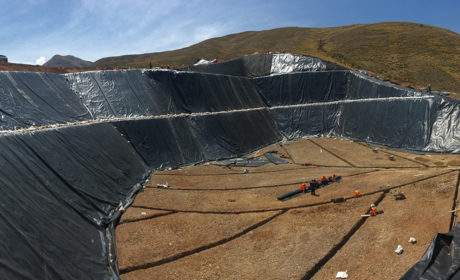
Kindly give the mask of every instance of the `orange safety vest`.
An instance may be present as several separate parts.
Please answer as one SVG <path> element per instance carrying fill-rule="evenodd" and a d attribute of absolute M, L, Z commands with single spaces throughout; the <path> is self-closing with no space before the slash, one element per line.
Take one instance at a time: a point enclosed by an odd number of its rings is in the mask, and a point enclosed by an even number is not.
<path fill-rule="evenodd" d="M 301 184 L 300 188 L 304 193 L 306 190 L 306 185 L 305 184 Z"/>

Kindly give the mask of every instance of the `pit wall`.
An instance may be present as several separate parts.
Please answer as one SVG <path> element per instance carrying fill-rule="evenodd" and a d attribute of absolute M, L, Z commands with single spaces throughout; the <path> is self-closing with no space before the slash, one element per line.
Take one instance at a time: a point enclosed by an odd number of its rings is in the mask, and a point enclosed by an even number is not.
<path fill-rule="evenodd" d="M 460 152 L 460 128 L 457 124 L 460 117 L 458 101 L 425 94 L 375 79 L 353 71 L 344 70 L 294 73 L 249 79 L 242 77 L 185 72 L 129 70 L 125 71 L 103 71 L 76 73 L 66 75 L 34 73 L 0 72 L 0 129 L 5 131 L 36 126 L 52 126 L 59 124 L 117 119 L 135 119 L 140 117 L 171 116 L 259 109 L 268 108 L 269 115 L 283 137 L 290 139 L 326 135 L 349 138 L 390 147 L 424 152 Z"/>
<path fill-rule="evenodd" d="M 65 76 L 56 74 L 42 73 L 16 72 L 0 72 L 0 130 L 13 130 L 33 126 L 41 126 L 49 124 L 75 122 L 92 119 L 89 113 L 80 101 L 78 97 L 70 88 Z"/>
<path fill-rule="evenodd" d="M 147 168 L 134 150 L 111 124 L 94 124 L 90 126 L 78 126 L 38 131 L 34 133 L 17 134 L 0 137 L 2 148 L 0 159 L 0 185 L 2 192 L 0 199 L 0 230 L 2 234 L 0 256 L 0 272 L 3 279 L 116 279 L 118 274 L 113 234 L 113 222 L 117 217 L 122 206 L 126 207 L 133 199 L 138 190 L 142 188 L 140 184 L 148 175 Z"/>
<path fill-rule="evenodd" d="M 114 226 L 123 209 L 127 208 L 142 187 L 139 183 L 144 181 L 153 169 L 172 167 L 245 154 L 280 140 L 266 109 L 247 112 L 239 112 L 206 116 L 161 118 L 135 121 L 124 121 L 71 126 L 58 129 L 45 129 L 32 133 L 14 134 L 0 137 L 0 141 L 3 148 L 0 157 L 0 185 L 3 193 L 0 197 L 0 229 L 2 233 L 0 257 L 0 271 L 5 279 L 118 279 L 117 257 L 113 234 Z"/>
<path fill-rule="evenodd" d="M 0 197 L 0 231 L 2 235 L 0 255 L 0 273 L 7 279 L 118 279 L 116 247 L 114 243 L 113 230 L 122 211 L 131 203 L 150 171 L 160 169 L 243 155 L 286 138 L 292 139 L 325 134 L 343 136 L 396 147 L 435 151 L 458 151 L 460 133 L 458 129 L 459 102 L 431 96 L 425 96 L 398 87 L 391 91 L 385 84 L 375 84 L 353 72 L 341 71 L 291 74 L 254 79 L 194 73 L 131 70 L 79 73 L 63 75 L 36 73 L 20 73 L 0 72 L 1 110 L 1 127 L 5 135 L 0 137 L 2 148 L 0 155 L 0 185 L 4 194 Z M 37 131 L 6 133 L 10 129 L 32 126 L 45 125 Z M 372 98 L 360 98 L 370 91 Z M 72 123 L 59 128 L 51 127 L 60 124 Z"/>
<path fill-rule="evenodd" d="M 329 71 L 325 72 L 316 72 L 296 73 L 252 79 L 264 102 L 268 107 L 281 135 L 288 139 L 317 136 L 323 135 L 341 137 L 406 150 L 430 152 L 460 152 L 460 126 L 456 125 L 460 122 L 460 102 L 436 96 L 424 94 L 414 90 L 405 88 L 351 71 Z"/>

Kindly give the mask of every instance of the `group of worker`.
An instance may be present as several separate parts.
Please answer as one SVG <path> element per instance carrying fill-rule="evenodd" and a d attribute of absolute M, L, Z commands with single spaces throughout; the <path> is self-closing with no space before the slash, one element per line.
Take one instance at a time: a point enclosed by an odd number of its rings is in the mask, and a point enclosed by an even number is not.
<path fill-rule="evenodd" d="M 308 189 L 306 185 L 307 184 L 301 184 L 300 188 L 304 193 L 308 191 L 309 190 L 311 194 L 315 196 L 315 190 L 321 186 L 329 184 L 331 182 L 337 181 L 336 180 L 336 176 L 334 173 L 331 177 L 327 178 L 324 176 L 321 177 L 319 182 L 317 179 L 318 178 L 313 178 L 310 182 Z"/>

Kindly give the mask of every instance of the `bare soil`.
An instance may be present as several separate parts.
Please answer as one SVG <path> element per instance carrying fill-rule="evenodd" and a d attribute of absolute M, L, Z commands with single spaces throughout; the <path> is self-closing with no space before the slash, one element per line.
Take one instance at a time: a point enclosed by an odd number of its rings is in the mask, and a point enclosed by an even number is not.
<path fill-rule="evenodd" d="M 456 173 L 451 173 L 446 175 L 434 178 L 417 184 L 404 187 L 399 190 L 405 194 L 406 199 L 398 201 L 389 193 L 378 207 L 379 210 L 384 210 L 384 214 L 370 218 L 354 235 L 338 254 L 334 257 L 315 275 L 314 279 L 333 279 L 338 271 L 348 270 L 350 279 L 398 279 L 421 258 L 434 236 L 432 232 L 449 232 L 450 213 L 455 187 Z M 398 245 L 402 245 L 405 250 L 400 256 L 394 252 Z M 407 243 L 411 236 L 418 240 L 416 244 Z"/>
<path fill-rule="evenodd" d="M 138 208 L 130 207 L 125 211 L 121 217 L 120 221 L 121 225 L 123 223 L 128 223 L 134 221 L 136 221 L 142 219 L 146 219 L 163 214 L 169 213 L 169 211 L 163 211 L 148 209 L 142 208 Z"/>
<path fill-rule="evenodd" d="M 117 229 L 117 235 L 118 253 L 122 256 L 126 256 L 119 261 L 120 268 L 124 268 L 158 260 L 175 255 L 183 251 L 189 250 L 231 236 L 244 229 L 274 214 L 271 212 L 255 213 L 237 215 L 205 215 L 193 213 L 177 213 L 170 215 L 147 220 L 141 222 L 122 224 Z"/>
<path fill-rule="evenodd" d="M 459 168 L 455 165 L 460 159 L 459 155 L 426 155 L 398 152 L 354 142 L 329 138 L 320 138 L 270 146 L 249 156 L 262 156 L 265 151 L 276 150 L 275 156 L 284 158 L 290 164 L 276 165 L 271 163 L 260 167 L 223 167 L 209 163 L 175 170 L 155 171 L 151 177 L 151 181 L 121 218 L 121 223 L 116 230 L 119 265 L 122 279 L 301 279 L 307 275 L 317 279 L 334 279 L 337 272 L 347 270 L 351 279 L 398 279 L 419 260 L 436 233 L 449 231 L 455 192 Z M 341 176 L 343 180 L 318 189 L 315 196 L 303 194 L 285 202 L 277 200 L 278 196 L 297 189 L 313 177 L 330 176 L 334 173 Z M 377 207 L 385 212 L 375 217 L 362 218 L 371 204 L 379 201 L 383 199 Z M 393 252 L 400 243 L 405 251 L 401 256 Z M 401 192 L 406 196 L 406 200 L 395 200 L 394 194 Z M 169 183 L 169 189 L 156 188 L 156 183 Z M 407 243 L 411 236 L 418 240 L 415 245 Z M 360 190 L 363 196 L 355 197 L 354 190 Z M 338 199 L 342 199 L 343 203 L 333 203 Z M 317 265 L 320 259 L 325 265 Z M 388 155 L 394 155 L 394 162 Z"/>
<path fill-rule="evenodd" d="M 350 230 L 361 214 L 365 213 L 371 203 L 376 199 L 377 195 L 371 197 L 364 197 L 347 203 L 292 210 L 278 217 L 271 222 L 233 241 L 198 254 L 192 255 L 175 262 L 126 274 L 125 279 L 281 279 L 300 279 L 307 270 L 311 269 L 316 262 L 340 241 L 341 237 Z"/>
<path fill-rule="evenodd" d="M 309 141 L 315 143 L 329 152 L 348 162 L 353 166 L 360 167 L 420 167 L 421 165 L 400 157 L 395 157 L 393 161 L 390 159 L 390 154 L 380 152 L 378 148 L 374 150 L 367 146 L 344 139 L 334 138 L 322 138 L 320 139 L 316 138 Z"/>

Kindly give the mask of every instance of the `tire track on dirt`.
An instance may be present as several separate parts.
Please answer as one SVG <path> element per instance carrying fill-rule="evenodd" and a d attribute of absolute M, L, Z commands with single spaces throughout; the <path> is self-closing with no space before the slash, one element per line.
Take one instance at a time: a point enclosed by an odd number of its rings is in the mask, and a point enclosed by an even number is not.
<path fill-rule="evenodd" d="M 374 169 L 378 168 L 385 169 L 408 168 L 416 169 L 420 167 L 391 166 L 373 166 L 369 167 L 365 166 L 350 166 L 330 165 L 314 164 L 316 163 L 307 164 L 293 163 L 293 165 L 300 166 L 293 168 L 286 168 L 274 170 L 256 171 L 251 171 L 249 168 L 249 174 L 254 174 L 273 173 L 289 171 L 300 170 L 306 170 L 317 167 L 326 168 L 348 168 L 365 169 Z M 243 176 L 247 175 L 242 170 L 238 172 L 219 173 L 197 174 L 191 174 L 169 173 L 153 173 L 152 176 L 175 176 L 194 177 L 217 176 L 239 175 Z M 438 168 L 443 168 L 441 167 L 435 167 Z"/>
<path fill-rule="evenodd" d="M 133 219 L 129 219 L 122 221 L 119 223 L 117 224 L 119 225 L 131 223 L 148 220 L 153 219 L 159 217 L 166 216 L 177 213 L 177 211 L 169 211 L 171 212 L 156 214 L 152 215 L 143 217 L 144 218 Z"/>
<path fill-rule="evenodd" d="M 348 233 L 344 235 L 338 244 L 336 245 L 322 258 L 308 271 L 306 273 L 301 279 L 303 280 L 307 280 L 312 278 L 329 260 L 333 258 L 336 254 L 352 237 L 361 227 L 366 221 L 368 217 L 361 217 L 355 224 Z M 377 199 L 374 203 L 377 207 L 381 201 L 385 198 L 387 192 L 383 192 Z M 370 208 L 364 213 L 366 214 L 369 212 Z"/>
<path fill-rule="evenodd" d="M 314 168 L 316 167 L 327 168 L 362 169 L 419 169 L 422 167 L 416 166 L 347 166 L 327 165 L 315 164 L 313 163 L 308 165 L 296 163 L 295 165 L 303 167 L 285 169 L 275 170 L 257 171 L 253 171 L 249 170 L 249 174 L 254 174 L 273 173 L 286 171 L 308 169 Z M 248 174 L 244 174 L 242 170 L 240 172 L 220 173 L 198 174 L 190 174 L 168 173 L 163 173 L 157 174 L 153 173 L 152 176 L 183 176 L 187 177 L 188 176 L 192 177 L 194 176 L 198 177 L 207 176 L 220 176 L 235 175 L 239 175 L 243 176 Z M 425 168 L 444 169 L 451 168 L 453 167 L 441 166 L 429 166 Z"/>
<path fill-rule="evenodd" d="M 317 146 L 326 151 L 337 158 L 353 167 L 356 167 L 356 165 L 354 165 L 354 164 L 350 162 L 333 152 L 325 148 L 319 144 L 310 139 L 306 139 L 310 142 Z"/>
<path fill-rule="evenodd" d="M 268 218 L 261 221 L 241 231 L 234 235 L 191 250 L 182 252 L 178 254 L 169 257 L 153 262 L 146 263 L 141 265 L 132 266 L 120 269 L 120 275 L 124 274 L 138 270 L 146 269 L 161 265 L 172 262 L 191 255 L 199 253 L 205 250 L 211 249 L 218 246 L 222 245 L 242 236 L 266 224 L 274 219 L 279 216 L 287 212 L 289 210 L 282 210 Z"/>
<path fill-rule="evenodd" d="M 459 191 L 460 175 L 460 171 L 459 169 L 454 195 L 452 209 L 450 210 L 454 211 L 456 208 L 458 195 Z M 450 223 L 450 229 L 453 229 L 455 226 L 457 214 L 456 213 L 458 212 L 452 212 Z"/>
<path fill-rule="evenodd" d="M 322 267 L 338 253 L 361 227 L 362 227 L 369 217 L 361 217 L 361 219 L 357 221 L 350 231 L 343 237 L 339 243 L 335 246 L 322 258 L 308 271 L 307 270 L 306 274 L 300 279 L 305 280 L 313 278 L 316 273 L 321 270 Z M 381 201 L 382 202 L 386 195 L 390 190 L 412 184 L 427 180 L 445 175 L 451 173 L 455 171 L 459 172 L 457 182 L 455 194 L 454 199 L 454 203 L 453 207 L 455 207 L 456 195 L 457 197 L 460 178 L 460 171 L 458 170 L 451 171 L 435 175 L 414 181 L 414 182 L 392 187 L 387 188 L 379 191 L 383 193 L 379 197 L 374 203 L 377 207 Z M 372 195 L 378 192 L 373 192 L 372 193 L 368 193 L 365 195 Z M 454 216 L 452 216 L 451 223 L 451 229 L 452 225 Z M 370 208 L 364 213 L 366 214 L 369 212 Z"/>
<path fill-rule="evenodd" d="M 294 160 L 293 158 L 286 148 L 285 145 L 281 144 L 280 145 L 285 152 L 288 156 L 292 162 L 293 164 L 297 164 Z"/>
<path fill-rule="evenodd" d="M 171 209 L 163 208 L 152 207 L 143 205 L 133 205 L 130 207 L 138 208 L 142 208 L 154 210 L 164 211 L 168 211 L 170 212 L 175 211 L 179 213 L 187 213 L 210 214 L 236 214 L 257 213 L 275 211 L 279 211 L 312 207 L 322 205 L 335 203 L 336 198 L 329 201 L 325 201 L 314 203 L 294 206 L 278 207 L 280 208 L 262 209 L 247 210 L 235 211 L 212 211 L 190 210 Z M 398 185 L 381 189 L 363 194 L 359 196 L 353 196 L 337 198 L 346 201 L 352 199 L 356 199 L 368 196 L 379 193 L 385 193 L 390 191 L 390 190 L 421 182 L 427 180 L 454 172 L 459 172 L 456 168 L 455 170 L 451 170 L 438 174 L 433 175 Z"/>
<path fill-rule="evenodd" d="M 162 175 L 169 176 L 183 176 L 187 177 L 188 176 L 192 177 L 194 176 L 198 177 L 203 176 L 217 176 L 238 175 L 243 175 L 241 176 L 248 175 L 243 173 L 243 169 L 239 172 L 219 173 L 198 174 L 187 174 L 167 173 L 162 173 L 156 174 L 154 173 L 151 175 L 156 176 L 164 176 Z M 276 170 L 256 171 L 252 171 L 252 173 L 249 169 L 249 174 L 253 174 L 272 173 L 296 170 L 308 169 L 312 167 L 310 167 L 302 166 L 304 167 L 289 168 Z"/>
<path fill-rule="evenodd" d="M 214 214 L 238 214 L 262 212 L 277 211 L 277 213 L 231 236 L 191 250 L 185 251 L 169 257 L 153 262 L 146 263 L 139 265 L 127 267 L 120 270 L 120 275 L 138 270 L 147 269 L 175 261 L 227 243 L 248 233 L 268 223 L 277 217 L 282 215 L 293 209 L 306 208 L 326 204 L 333 203 L 332 200 L 320 203 L 274 209 L 265 209 L 249 211 L 219 212 L 221 211 L 192 211 L 170 210 L 169 213 L 163 213 L 163 215 L 169 215 L 180 212 L 189 213 Z M 302 279 L 310 279 L 331 259 L 338 253 L 361 227 L 366 222 L 368 217 L 363 217 L 359 220 L 358 220 L 348 233 L 343 236 L 340 242 L 336 245 L 308 271 L 307 271 Z M 392 189 L 402 187 L 448 174 L 454 172 L 459 172 L 456 191 L 458 189 L 458 185 L 460 181 L 460 170 L 450 170 L 450 171 L 437 174 L 399 185 L 391 187 L 365 194 L 359 197 L 353 197 L 345 198 L 345 200 L 358 198 L 381 192 L 381 194 L 374 203 L 377 207 L 385 197 L 388 192 Z M 156 209 L 151 207 L 137 206 L 131 206 L 137 208 L 142 208 L 158 210 L 166 210 L 164 209 Z"/>
<path fill-rule="evenodd" d="M 421 162 L 419 162 L 415 160 L 399 155 L 394 154 L 383 150 L 377 150 L 383 153 L 404 159 L 417 164 L 421 165 L 425 167 L 430 167 L 430 166 Z M 362 146 L 372 150 L 374 150 L 370 147 L 364 144 L 359 142 L 354 142 Z"/>
<path fill-rule="evenodd" d="M 225 191 L 229 191 L 248 190 L 252 189 L 269 188 L 274 188 L 279 187 L 299 184 L 306 183 L 306 181 L 298 181 L 294 182 L 280 184 L 268 185 L 261 186 L 247 187 L 220 188 L 179 188 L 169 188 L 165 190 L 172 191 Z M 372 170 L 370 171 L 366 171 L 354 174 L 346 175 L 341 176 L 343 177 L 351 177 L 366 174 L 381 171 L 383 170 Z M 144 187 L 150 189 L 155 189 L 158 187 L 148 185 Z"/>

